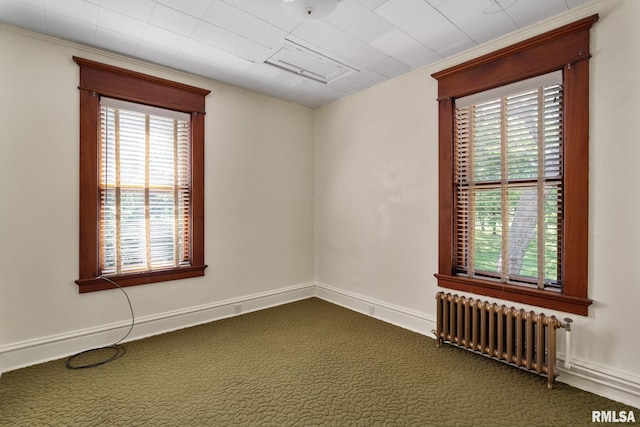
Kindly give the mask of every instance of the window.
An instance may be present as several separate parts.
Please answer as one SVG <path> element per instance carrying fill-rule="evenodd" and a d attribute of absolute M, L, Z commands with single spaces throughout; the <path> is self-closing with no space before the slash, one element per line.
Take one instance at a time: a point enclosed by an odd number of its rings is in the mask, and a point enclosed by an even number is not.
<path fill-rule="evenodd" d="M 190 264 L 190 219 L 189 132 L 190 118 L 188 114 L 148 107 L 102 97 L 100 104 L 100 220 L 99 258 L 101 274 L 120 274 L 185 266 Z"/>
<path fill-rule="evenodd" d="M 533 285 L 539 289 L 559 289 L 562 239 L 561 227 L 563 182 L 562 177 L 562 73 L 555 72 L 516 84 L 501 87 L 500 94 L 492 90 L 456 100 L 455 119 L 455 175 L 456 203 L 455 232 L 456 274 L 496 279 L 502 282 Z"/>
<path fill-rule="evenodd" d="M 113 288 L 99 276 L 107 277 L 123 286 L 135 285 L 200 276 L 204 275 L 204 156 L 204 98 L 209 91 L 74 57 L 80 68 L 80 254 L 78 285 L 81 293 Z"/>
<path fill-rule="evenodd" d="M 588 315 L 588 281 L 588 149 L 589 29 L 598 20 L 596 15 L 432 75 L 438 80 L 439 104 L 439 271 L 436 275 L 440 286 L 578 314 Z"/>

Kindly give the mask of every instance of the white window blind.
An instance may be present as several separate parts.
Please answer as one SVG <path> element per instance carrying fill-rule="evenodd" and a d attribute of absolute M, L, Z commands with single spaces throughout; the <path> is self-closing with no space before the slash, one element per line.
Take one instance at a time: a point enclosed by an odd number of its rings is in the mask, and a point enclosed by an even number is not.
<path fill-rule="evenodd" d="M 184 113 L 106 98 L 100 98 L 100 210 L 99 257 L 101 274 L 122 274 L 172 268 L 190 264 L 190 196 L 191 192 L 190 171 L 190 116 Z"/>
<path fill-rule="evenodd" d="M 457 194 L 456 206 L 455 253 L 457 273 L 471 277 L 480 276 L 510 283 L 530 284 L 541 289 L 561 287 L 561 238 L 563 182 L 562 171 L 562 135 L 563 95 L 561 74 L 555 73 L 527 81 L 528 85 L 505 87 L 468 97 L 460 102 L 456 101 L 456 137 L 455 182 Z"/>

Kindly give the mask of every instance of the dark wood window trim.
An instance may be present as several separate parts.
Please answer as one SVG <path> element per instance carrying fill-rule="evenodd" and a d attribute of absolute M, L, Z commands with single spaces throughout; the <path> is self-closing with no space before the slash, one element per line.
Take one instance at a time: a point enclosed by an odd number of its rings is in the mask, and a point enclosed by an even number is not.
<path fill-rule="evenodd" d="M 192 182 L 192 233 L 191 266 L 139 273 L 107 276 L 121 287 L 201 276 L 206 268 L 204 261 L 204 128 L 205 98 L 211 91 L 76 57 L 72 58 L 80 66 L 80 172 L 79 211 L 79 278 L 76 282 L 81 293 L 114 288 L 112 284 L 100 278 L 98 221 L 99 213 L 98 153 L 99 149 L 99 109 L 100 95 L 187 113 L 191 115 Z"/>
<path fill-rule="evenodd" d="M 589 87 L 590 29 L 598 19 L 598 14 L 583 19 L 475 59 L 433 74 L 438 81 L 439 125 L 439 255 L 438 286 L 588 316 L 588 307 L 592 302 L 588 297 L 588 178 L 589 156 Z M 562 69 L 565 93 L 564 130 L 564 182 L 563 255 L 562 276 L 563 288 L 561 293 L 455 275 L 454 269 L 455 215 L 454 158 L 454 129 L 455 99 L 543 74 Z"/>

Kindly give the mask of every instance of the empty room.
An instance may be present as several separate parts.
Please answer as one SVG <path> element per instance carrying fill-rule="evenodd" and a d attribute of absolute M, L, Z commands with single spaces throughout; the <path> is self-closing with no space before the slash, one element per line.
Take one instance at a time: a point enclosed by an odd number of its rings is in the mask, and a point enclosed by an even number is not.
<path fill-rule="evenodd" d="M 0 425 L 579 425 L 640 422 L 639 308 L 640 280 L 628 272 L 640 259 L 640 178 L 634 176 L 640 148 L 633 123 L 640 118 L 640 1 L 625 0 L 0 0 L 0 326 Z"/>

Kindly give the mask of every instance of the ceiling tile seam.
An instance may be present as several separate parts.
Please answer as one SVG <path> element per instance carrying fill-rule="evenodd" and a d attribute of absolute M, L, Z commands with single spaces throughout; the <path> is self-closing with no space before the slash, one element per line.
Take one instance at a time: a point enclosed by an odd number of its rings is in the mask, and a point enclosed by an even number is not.
<path fill-rule="evenodd" d="M 289 32 L 287 32 L 283 29 L 276 26 L 257 15 L 248 12 L 238 7 L 233 4 L 223 0 L 221 1 L 229 6 L 234 8 L 243 13 L 250 15 L 264 23 L 279 29 L 285 33 L 285 37 L 289 35 L 299 27 L 303 22 L 298 23 L 294 29 Z M 270 49 L 274 49 L 274 46 L 267 45 L 255 40 L 251 39 L 236 32 L 226 29 L 215 24 L 198 17 L 193 17 L 201 23 L 205 23 L 213 26 L 224 31 L 226 31 L 244 39 Z M 203 15 L 204 17 L 218 0 L 214 0 L 209 6 Z M 196 26 L 189 37 L 191 38 L 197 27 Z M 202 43 L 216 47 L 216 46 L 206 42 Z M 269 6 L 267 4 L 261 11 L 265 10 Z"/>
<path fill-rule="evenodd" d="M 443 18 L 449 22 L 463 34 L 467 37 L 468 37 L 477 47 L 480 43 L 468 34 L 454 22 L 450 19 L 443 13 L 436 7 L 430 4 L 430 6 L 436 10 L 438 14 L 440 14 Z"/>
<path fill-rule="evenodd" d="M 401 25 L 396 25 L 386 19 L 382 16 L 376 13 L 376 15 L 416 42 L 424 47 L 441 59 L 445 58 L 430 47 L 426 45 L 405 31 L 402 27 L 405 24 L 427 13 L 426 12 L 412 18 Z M 429 7 L 435 10 L 438 14 L 442 15 L 445 19 L 457 28 L 474 42 L 475 45 L 479 45 L 476 41 L 463 31 L 443 14 L 435 7 L 429 3 L 425 1 Z M 395 59 L 399 61 L 413 69 L 414 67 L 410 65 L 396 57 L 387 54 L 381 51 L 374 46 L 369 43 L 371 43 L 364 40 L 361 40 L 370 46 L 383 54 Z M 389 1 L 387 0 L 371 11 L 374 13 L 379 8 Z M 377 37 L 379 38 L 383 36 Z M 377 39 L 371 40 L 373 41 Z"/>
<path fill-rule="evenodd" d="M 175 67 L 175 62 L 179 54 L 183 53 L 184 49 L 189 39 L 191 38 L 175 32 L 166 28 L 154 25 L 147 21 L 144 32 L 142 33 L 142 37 L 138 39 L 138 43 L 135 51 L 135 55 L 140 55 L 144 57 L 142 52 L 141 54 L 141 44 L 144 42 L 155 46 L 162 47 L 166 46 L 149 41 L 145 40 L 144 38 L 150 26 L 152 26 L 176 35 L 185 38 L 185 40 L 182 45 L 179 49 L 171 49 L 176 51 L 171 55 L 171 59 L 169 63 L 171 67 Z M 154 6 L 149 16 L 149 20 L 152 17 L 158 4 L 157 1 L 153 1 Z M 161 5 L 165 8 L 167 6 Z"/>
<path fill-rule="evenodd" d="M 66 20 L 77 22 L 84 25 L 93 25 L 93 38 L 95 42 L 97 31 L 97 23 L 93 24 L 73 18 L 51 11 L 49 11 L 45 8 L 43 10 L 46 24 L 47 28 L 47 34 L 51 36 L 55 36 L 51 29 L 49 21 L 49 16 L 57 16 L 62 18 Z"/>
<path fill-rule="evenodd" d="M 110 28 L 104 27 L 99 25 L 100 20 L 100 16 L 103 10 L 108 10 L 117 13 L 121 13 L 119 12 L 101 5 L 99 7 L 96 28 L 96 42 L 98 41 L 97 37 L 97 33 L 99 29 L 101 29 L 129 37 L 128 35 L 115 30 Z M 141 32 L 142 36 L 144 36 L 148 23 L 135 18 L 128 15 L 124 15 L 129 18 L 133 19 L 145 25 L 145 29 Z M 136 41 L 136 46 L 134 50 L 134 54 L 138 49 L 142 38 L 138 37 Z"/>
<path fill-rule="evenodd" d="M 497 4 L 505 15 L 510 19 L 515 26 L 517 30 L 520 30 L 521 28 L 515 20 L 507 11 L 508 8 L 504 8 L 501 3 L 497 1 Z"/>
<path fill-rule="evenodd" d="M 438 58 L 443 59 L 443 56 L 438 53 L 418 40 L 410 34 L 405 31 L 400 27 L 396 27 L 396 28 L 408 37 L 414 40 L 414 41 L 422 46 L 438 57 Z M 408 64 L 398 58 L 394 57 L 393 58 L 395 59 L 406 64 L 407 65 L 412 69 L 416 68 L 410 64 Z"/>
<path fill-rule="evenodd" d="M 246 13 L 250 14 L 256 17 L 259 17 L 259 14 L 263 12 L 268 7 L 269 3 L 265 3 L 265 5 L 259 10 L 257 14 L 255 14 L 248 12 L 247 11 L 236 6 L 232 3 L 229 3 L 229 2 L 225 0 L 221 0 L 222 2 L 243 12 Z M 211 8 L 213 4 L 217 0 L 214 0 L 210 5 L 206 12 Z"/>

